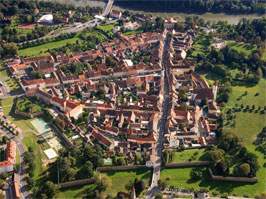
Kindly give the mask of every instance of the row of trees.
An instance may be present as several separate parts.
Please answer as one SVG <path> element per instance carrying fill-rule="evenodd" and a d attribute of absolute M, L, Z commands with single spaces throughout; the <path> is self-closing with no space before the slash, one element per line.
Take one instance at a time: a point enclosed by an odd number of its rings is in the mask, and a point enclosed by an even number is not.
<path fill-rule="evenodd" d="M 181 12 L 221 12 L 237 14 L 238 13 L 265 13 L 265 4 L 262 3 L 262 1 L 243 0 L 237 1 L 223 1 L 207 0 L 201 1 L 203 0 L 173 0 L 157 1 L 153 1 L 147 0 L 143 1 L 133 1 L 127 2 L 121 1 L 117 2 L 117 4 L 127 8 L 151 9 L 164 10 L 173 10 Z"/>

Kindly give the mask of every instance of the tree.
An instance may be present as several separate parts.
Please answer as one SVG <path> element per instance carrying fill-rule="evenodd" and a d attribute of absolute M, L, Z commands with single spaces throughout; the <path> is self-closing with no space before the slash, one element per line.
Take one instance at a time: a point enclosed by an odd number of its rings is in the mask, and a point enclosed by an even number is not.
<path fill-rule="evenodd" d="M 4 43 L 3 46 L 3 55 L 13 55 L 17 54 L 18 48 L 16 43 L 12 42 L 10 43 Z"/>
<path fill-rule="evenodd" d="M 244 177 L 248 177 L 250 173 L 250 165 L 248 163 L 244 163 L 240 165 L 234 167 L 233 173 L 235 176 Z"/>
<path fill-rule="evenodd" d="M 108 177 L 104 175 L 105 176 L 98 177 L 96 180 L 96 189 L 100 192 L 104 191 L 108 188 L 106 187 L 110 187 L 112 184 L 112 180 Z"/>
<path fill-rule="evenodd" d="M 122 166 L 126 165 L 125 159 L 120 157 L 120 158 L 117 159 L 117 164 L 118 166 Z"/>
<path fill-rule="evenodd" d="M 135 184 L 131 181 L 133 180 L 129 180 L 127 184 L 126 183 L 125 187 L 127 191 L 131 191 L 133 189 L 134 185 Z"/>
<path fill-rule="evenodd" d="M 194 180 L 200 180 L 202 177 L 203 176 L 201 171 L 198 169 L 197 168 L 193 168 L 190 174 L 191 178 Z"/>
<path fill-rule="evenodd" d="M 83 177 L 89 178 L 93 177 L 93 166 L 92 162 L 88 161 L 85 161 L 87 162 L 83 165 L 82 172 L 83 170 L 82 174 L 83 172 Z"/>
<path fill-rule="evenodd" d="M 221 161 L 219 162 L 215 165 L 215 168 L 218 175 L 226 175 L 226 171 L 228 167 L 227 166 L 225 163 L 226 162 Z"/>
<path fill-rule="evenodd" d="M 40 195 L 43 194 L 44 194 L 48 197 L 46 198 L 54 198 L 58 193 L 59 188 L 58 185 L 53 183 L 54 182 L 48 181 L 41 187 L 40 192 L 41 192 Z"/>
<path fill-rule="evenodd" d="M 36 184 L 35 180 L 32 178 L 30 177 L 28 177 L 26 178 L 27 184 L 29 187 L 29 188 L 33 188 Z"/>
<path fill-rule="evenodd" d="M 209 154 L 210 159 L 212 160 L 214 164 L 217 162 L 218 162 L 223 159 L 223 157 L 225 153 L 222 149 L 215 149 L 217 150 L 210 151 Z"/>
<path fill-rule="evenodd" d="M 159 193 L 156 193 L 155 198 L 156 199 L 163 199 L 163 194 Z"/>
<path fill-rule="evenodd" d="M 137 180 L 135 179 L 134 185 L 137 197 L 145 188 L 145 182 L 144 181 L 140 179 L 141 180 Z"/>
<path fill-rule="evenodd" d="M 160 180 L 158 180 L 158 185 L 159 189 L 164 190 L 167 186 L 167 184 L 164 180 L 163 182 L 160 178 Z"/>

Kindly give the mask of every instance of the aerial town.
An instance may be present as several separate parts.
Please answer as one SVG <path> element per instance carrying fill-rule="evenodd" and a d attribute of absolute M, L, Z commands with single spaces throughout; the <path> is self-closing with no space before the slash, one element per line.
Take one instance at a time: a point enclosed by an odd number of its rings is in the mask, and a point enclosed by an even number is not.
<path fill-rule="evenodd" d="M 207 20 L 200 15 L 188 15 L 184 18 L 180 18 L 178 10 L 175 16 L 158 16 L 143 12 L 139 13 L 130 10 L 130 6 L 138 8 L 137 1 L 130 3 L 126 9 L 119 9 L 125 5 L 113 0 L 99 2 L 99 6 L 91 6 L 89 1 L 75 1 L 65 4 L 49 1 L 22 1 L 12 2 L 4 0 L 0 12 L 1 25 L 0 110 L 0 198 L 115 198 L 119 199 L 154 198 L 247 198 L 266 199 L 266 116 L 265 87 L 266 65 L 265 36 L 266 18 L 262 8 L 266 8 L 266 2 L 258 1 L 255 8 L 241 0 L 242 4 L 235 3 L 235 13 L 259 14 L 260 18 L 248 19 L 244 18 L 232 23 L 225 20 L 215 21 Z M 232 16 L 225 3 L 216 1 L 225 16 Z M 208 12 L 215 12 L 218 7 L 212 6 Z M 200 5 L 198 9 L 205 12 L 205 5 Z M 174 4 L 161 4 L 165 9 Z"/>

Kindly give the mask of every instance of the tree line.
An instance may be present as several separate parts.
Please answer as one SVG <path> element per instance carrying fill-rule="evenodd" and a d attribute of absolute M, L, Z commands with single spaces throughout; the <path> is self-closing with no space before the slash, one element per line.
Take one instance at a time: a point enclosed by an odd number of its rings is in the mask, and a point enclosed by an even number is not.
<path fill-rule="evenodd" d="M 129 8 L 136 8 L 148 10 L 165 10 L 172 10 L 182 12 L 197 12 L 201 13 L 210 12 L 217 13 L 222 12 L 230 14 L 230 13 L 235 14 L 259 13 L 261 14 L 265 13 L 265 7 L 266 9 L 265 1 L 261 0 L 256 1 L 250 0 L 229 1 L 213 0 L 167 0 L 163 1 L 153 0 L 145 0 L 125 1 L 119 0 L 121 1 L 115 1 L 115 5 L 116 4 L 122 7 Z"/>

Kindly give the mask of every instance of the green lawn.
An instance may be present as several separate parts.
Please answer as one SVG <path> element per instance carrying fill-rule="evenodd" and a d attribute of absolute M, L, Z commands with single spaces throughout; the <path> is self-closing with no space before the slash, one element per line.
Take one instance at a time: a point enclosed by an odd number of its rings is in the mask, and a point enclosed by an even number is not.
<path fill-rule="evenodd" d="M 257 48 L 258 47 L 247 44 L 241 44 L 233 42 L 228 42 L 228 44 L 226 44 L 239 52 L 243 52 L 247 55 L 248 55 L 255 51 Z"/>
<path fill-rule="evenodd" d="M 18 55 L 21 56 L 26 56 L 30 57 L 33 56 L 39 56 L 49 54 L 48 52 L 45 52 L 49 49 L 58 48 L 63 46 L 67 44 L 68 43 L 74 43 L 78 40 L 81 41 L 77 36 L 76 37 L 59 41 L 55 41 L 45 44 L 37 46 L 24 49 L 18 51 Z"/>
<path fill-rule="evenodd" d="M 151 178 L 152 174 L 152 171 L 148 169 L 135 169 L 137 170 L 119 171 L 109 171 L 101 172 L 101 174 L 106 175 L 112 180 L 112 186 L 109 187 L 106 192 L 108 194 L 116 195 L 118 191 L 123 191 L 127 192 L 125 186 L 129 181 L 130 180 L 132 180 L 134 182 L 135 177 L 136 178 L 144 180 L 145 183 L 147 188 L 149 187 L 149 182 Z"/>
<path fill-rule="evenodd" d="M 19 156 L 18 148 L 16 148 L 16 165 L 18 165 L 20 161 Z"/>
<path fill-rule="evenodd" d="M 16 115 L 14 112 L 14 108 L 12 108 L 12 104 L 14 103 L 15 97 L 11 97 L 9 98 L 8 98 L 1 100 L 1 102 L 4 114 L 9 120 L 15 124 L 24 131 L 29 129 L 35 131 L 37 131 L 36 130 L 32 124 L 31 125 L 31 121 L 35 118 L 31 119 L 22 116 Z"/>
<path fill-rule="evenodd" d="M 82 198 L 87 194 L 93 190 L 95 190 L 94 189 L 96 185 L 94 184 L 90 184 L 86 185 L 76 186 L 65 188 L 60 189 L 57 198 L 67 199 L 68 198 L 72 199 L 75 198 Z"/>
<path fill-rule="evenodd" d="M 7 85 L 8 85 L 10 94 L 16 94 L 22 92 L 22 90 L 19 84 L 12 78 L 7 78 L 9 79 L 4 80 Z"/>
<path fill-rule="evenodd" d="M 261 79 L 259 83 L 256 85 L 244 83 L 233 84 L 233 91 L 228 104 L 229 107 L 235 107 L 235 103 L 239 105 L 243 104 L 245 108 L 247 104 L 250 106 L 255 105 L 256 110 L 260 105 L 262 110 L 266 104 L 266 93 L 265 89 L 266 81 L 265 79 Z M 236 112 L 236 124 L 235 128 L 237 133 L 243 140 L 247 145 L 251 145 L 255 139 L 257 135 L 262 129 L 265 125 L 266 121 L 266 115 L 264 114 L 256 113 L 256 111 L 251 112 L 244 112 L 243 110 L 240 112 Z M 247 95 L 244 95 L 245 91 L 247 91 Z M 259 93 L 258 97 L 255 93 Z"/>
<path fill-rule="evenodd" d="M 112 31 L 114 26 L 118 24 L 119 23 L 114 23 L 110 24 L 97 26 L 97 28 L 105 32 L 110 31 Z"/>
<path fill-rule="evenodd" d="M 23 112 L 32 113 L 40 112 L 42 110 L 41 106 L 40 106 L 37 104 L 36 104 L 27 98 L 21 98 L 23 99 L 19 99 L 17 102 L 16 109 Z"/>
<path fill-rule="evenodd" d="M 144 31 L 142 30 L 134 30 L 130 31 L 123 33 L 123 35 L 128 35 L 141 33 Z"/>
<path fill-rule="evenodd" d="M 173 162 L 188 162 L 190 158 L 193 161 L 198 161 L 202 158 L 200 158 L 203 154 L 205 150 L 206 149 L 186 149 L 186 150 L 178 152 L 172 152 L 175 153 L 174 158 L 172 161 Z M 194 153 L 198 153 L 198 155 L 197 155 Z M 193 156 L 193 154 L 194 155 L 194 159 Z"/>
<path fill-rule="evenodd" d="M 7 69 L 3 70 L 1 70 L 0 73 L 0 78 L 8 77 L 9 75 L 9 71 L 8 73 Z"/>
<path fill-rule="evenodd" d="M 165 169 L 161 170 L 161 179 L 166 181 L 169 186 L 174 186 L 177 188 L 193 188 L 196 190 L 200 190 L 201 187 L 207 187 L 210 192 L 217 191 L 221 193 L 227 193 L 231 195 L 235 194 L 239 196 L 249 195 L 250 197 L 254 197 L 254 195 L 261 192 L 266 191 L 265 182 L 265 171 L 262 169 L 259 170 L 258 174 L 260 182 L 255 184 L 251 183 L 233 182 L 220 181 L 216 181 L 212 180 L 206 167 L 196 167 L 203 172 L 203 178 L 197 181 L 191 179 L 190 174 L 193 168 L 177 168 Z M 259 159 L 260 162 L 264 160 L 262 154 Z"/>
<path fill-rule="evenodd" d="M 44 168 L 43 164 L 42 159 L 44 160 L 47 159 L 47 158 L 43 151 L 42 146 L 43 145 L 38 144 L 37 141 L 38 140 L 36 135 L 30 132 L 25 132 L 24 135 L 23 143 L 27 149 L 31 146 L 32 147 L 33 147 L 35 157 L 34 161 L 36 165 L 36 167 L 34 171 L 34 179 L 36 180 L 40 178 L 45 168 Z"/>

